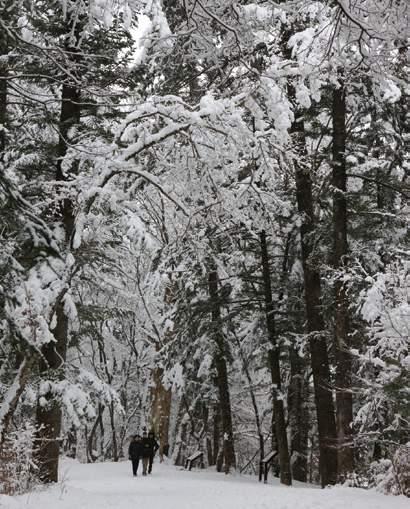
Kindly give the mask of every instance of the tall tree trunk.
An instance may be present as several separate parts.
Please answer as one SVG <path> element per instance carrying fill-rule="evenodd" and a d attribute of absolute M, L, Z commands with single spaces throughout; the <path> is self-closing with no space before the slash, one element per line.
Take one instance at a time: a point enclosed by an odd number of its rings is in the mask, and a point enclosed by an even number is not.
<path fill-rule="evenodd" d="M 55 399 L 52 391 L 42 395 L 47 404 L 37 404 L 36 418 L 38 429 L 38 444 L 37 461 L 40 477 L 43 482 L 58 482 L 58 467 L 62 413 L 60 405 Z M 80 91 L 76 84 L 68 79 L 62 88 L 60 117 L 59 122 L 59 140 L 56 157 L 56 180 L 63 182 L 69 181 L 71 177 L 63 171 L 63 160 L 68 150 L 69 130 L 80 122 Z M 68 343 L 69 319 L 64 310 L 64 302 L 61 297 L 56 306 L 56 325 L 54 332 L 55 342 L 46 344 L 42 349 L 42 359 L 40 363 L 40 371 L 51 379 L 60 379 L 64 377 L 64 368 Z M 66 251 L 69 251 L 74 229 L 75 220 L 72 200 L 68 197 L 64 197 L 60 200 L 59 213 L 60 219 L 64 227 Z M 75 64 L 79 58 L 77 48 L 67 45 L 66 49 Z M 67 34 L 71 28 L 67 25 Z M 73 166 L 72 171 L 76 171 Z"/>
<path fill-rule="evenodd" d="M 0 164 L 3 160 L 3 155 L 6 145 L 6 130 L 7 108 L 7 75 L 8 73 L 7 64 L 3 63 L 3 60 L 8 51 L 6 35 L 4 34 L 0 34 Z M 4 13 L 0 13 L 1 16 Z"/>
<path fill-rule="evenodd" d="M 172 394 L 170 389 L 165 388 L 162 382 L 163 373 L 163 369 L 159 367 L 155 367 L 153 377 L 154 384 L 152 392 L 151 419 L 152 425 L 159 439 L 159 444 L 160 446 L 159 453 L 162 458 L 163 456 L 164 447 L 169 445 L 169 430 L 171 406 L 171 400 Z"/>
<path fill-rule="evenodd" d="M 33 363 L 33 352 L 31 352 L 22 358 L 19 365 L 13 382 L 3 397 L 2 408 L 0 415 L 0 451 L 6 439 L 8 430 L 20 398 L 25 388 Z M 0 32 L 0 171 L 4 158 L 4 152 L 6 148 L 7 101 L 7 79 L 9 72 L 7 60 L 9 51 L 10 42 L 7 32 L 3 31 Z M 6 23 L 11 17 L 10 2 L 6 2 L 0 12 L 0 17 Z M 0 307 L 3 308 L 4 304 L 2 296 L 0 302 Z"/>
<path fill-rule="evenodd" d="M 220 426 L 221 420 L 220 407 L 219 405 L 215 405 L 213 412 L 213 459 L 211 465 L 217 465 L 217 471 L 222 471 L 222 464 L 219 469 L 217 464 L 219 455 L 220 443 Z"/>
<path fill-rule="evenodd" d="M 291 485 L 292 481 L 290 461 L 285 420 L 283 398 L 280 393 L 281 389 L 280 354 L 276 339 L 276 337 L 271 282 L 269 258 L 266 239 L 266 231 L 261 231 L 260 236 L 261 255 L 263 276 L 265 306 L 266 320 L 268 336 L 271 347 L 268 353 L 269 364 L 273 388 L 273 409 L 275 417 L 275 428 L 278 447 L 280 468 L 280 482 L 286 485 Z"/>
<path fill-rule="evenodd" d="M 349 320 L 348 303 L 345 285 L 340 275 L 335 281 L 335 304 L 334 319 L 335 325 L 334 334 L 336 358 L 336 416 L 338 443 L 338 473 L 340 480 L 344 480 L 354 467 L 352 426 L 353 418 L 351 385 L 352 377 L 352 361 L 349 349 L 350 344 L 349 335 Z M 334 190 L 333 203 L 333 232 L 334 252 L 333 266 L 336 271 L 343 271 L 348 253 L 347 230 L 346 178 L 346 160 L 345 156 L 346 144 L 346 113 L 345 90 L 342 83 L 339 88 L 333 90 L 333 106 L 332 110 L 333 124 L 333 142 L 332 146 L 333 166 L 332 181 Z"/>
<path fill-rule="evenodd" d="M 166 388 L 163 383 L 163 368 L 156 366 L 153 373 L 153 378 L 154 384 L 152 392 L 151 419 L 152 425 L 159 439 L 159 452 L 161 460 L 163 460 L 164 448 L 169 448 L 169 433 L 171 410 L 172 396 L 172 392 L 170 388 Z M 166 307 L 172 308 L 174 299 L 173 284 L 171 276 L 169 282 L 165 289 L 164 300 Z M 164 343 L 169 343 L 174 337 L 176 331 L 168 329 L 165 333 L 163 339 Z M 168 242 L 165 224 L 165 217 L 163 224 L 164 235 Z M 158 353 L 160 346 L 157 342 L 156 347 Z M 166 215 L 163 208 L 163 216 Z"/>
<path fill-rule="evenodd" d="M 60 438 L 62 414 L 60 403 L 55 400 L 52 390 L 50 391 L 40 395 L 41 399 L 37 405 L 36 414 L 36 421 L 38 429 L 37 434 L 37 444 L 36 460 L 40 479 L 44 482 L 58 482 L 58 467 L 60 444 Z M 57 324 L 54 331 L 55 343 L 49 343 L 43 346 L 42 351 L 42 358 L 40 362 L 40 372 L 49 379 L 57 380 L 63 378 L 64 363 L 66 356 L 67 346 L 68 324 L 67 317 L 65 316 L 63 307 L 60 303 L 57 308 Z"/>
<path fill-rule="evenodd" d="M 290 384 L 288 394 L 288 408 L 291 443 L 291 453 L 292 474 L 294 479 L 301 482 L 307 482 L 308 441 L 309 415 L 307 402 L 308 398 L 308 385 L 305 378 L 306 374 L 306 368 L 304 360 L 299 355 L 295 348 L 291 348 L 290 353 Z"/>
<path fill-rule="evenodd" d="M 304 276 L 304 294 L 311 360 L 318 427 L 319 443 L 319 467 L 322 487 L 336 483 L 337 474 L 336 428 L 335 413 L 331 384 L 331 379 L 324 320 L 320 309 L 321 297 L 321 288 L 320 269 L 314 264 L 315 222 L 313 200 L 312 181 L 309 169 L 298 161 L 306 158 L 306 145 L 303 112 L 296 104 L 296 92 L 293 84 L 288 82 L 288 96 L 295 106 L 294 119 L 291 127 L 293 150 L 297 155 L 294 161 L 297 206 L 302 222 L 300 230 L 303 272 Z M 290 38 L 293 34 L 292 27 L 282 32 L 281 43 L 284 56 L 292 61 L 292 51 L 288 44 Z"/>
<path fill-rule="evenodd" d="M 94 463 L 98 458 L 98 453 L 96 456 L 94 452 L 97 448 L 97 432 L 98 426 L 100 426 L 100 430 L 103 429 L 103 422 L 102 418 L 104 409 L 104 407 L 100 402 L 98 405 L 98 414 L 96 420 L 95 420 L 89 435 L 86 442 L 87 452 L 87 459 Z M 103 455 L 100 457 L 104 457 Z"/>
<path fill-rule="evenodd" d="M 119 455 L 117 439 L 117 435 L 115 423 L 115 409 L 113 401 L 111 401 L 108 408 L 109 408 L 110 423 L 111 427 L 112 443 L 112 459 L 115 463 L 119 461 Z"/>
<path fill-rule="evenodd" d="M 308 368 L 306 359 L 301 357 L 298 353 L 296 345 L 291 345 L 289 359 L 290 363 L 290 379 L 288 391 L 288 414 L 290 445 L 290 451 L 292 474 L 293 479 L 302 482 L 307 482 L 308 458 L 308 433 L 310 416 L 308 404 L 309 390 L 307 376 Z M 293 330 L 297 333 L 303 333 L 305 320 L 305 314 L 301 300 L 297 299 L 294 305 L 288 306 L 288 313 L 294 316 L 293 323 Z M 287 281 L 287 276 L 289 269 L 289 256 L 292 236 L 289 234 L 286 241 L 282 265 L 281 288 L 278 299 L 279 305 L 283 300 L 285 293 L 284 289 Z M 303 291 L 303 285 L 299 285 L 294 290 L 298 294 L 302 295 Z"/>
<path fill-rule="evenodd" d="M 9 62 L 8 64 L 9 53 L 13 44 L 9 34 L 6 30 L 1 30 L 0 33 L 0 164 L 3 159 L 3 153 L 6 147 L 6 135 L 7 113 L 7 80 L 9 73 Z M 13 5 L 13 0 L 6 0 L 0 7 L 0 17 L 6 25 L 13 19 L 13 25 L 17 23 L 18 10 L 17 5 Z"/>
<path fill-rule="evenodd" d="M 319 268 L 314 265 L 313 257 L 314 251 L 315 223 L 313 205 L 312 181 L 309 173 L 295 160 L 296 190 L 298 209 L 303 221 L 300 229 L 301 241 L 302 261 L 304 277 L 304 292 L 307 320 L 307 331 L 309 335 L 309 342 L 318 426 L 320 456 L 319 461 L 319 467 L 322 486 L 336 483 L 337 475 L 336 426 L 333 399 L 331 385 L 331 379 L 324 320 L 320 310 L 321 298 L 321 284 Z"/>
<path fill-rule="evenodd" d="M 218 277 L 216 269 L 209 272 L 208 284 L 211 304 L 212 324 L 212 336 L 215 343 L 214 354 L 214 359 L 217 375 L 216 379 L 218 388 L 221 412 L 223 439 L 224 473 L 229 473 L 231 467 L 236 468 L 236 463 L 234 447 L 231 409 L 226 357 L 226 348 L 224 335 L 222 330 L 220 301 L 218 293 Z"/>

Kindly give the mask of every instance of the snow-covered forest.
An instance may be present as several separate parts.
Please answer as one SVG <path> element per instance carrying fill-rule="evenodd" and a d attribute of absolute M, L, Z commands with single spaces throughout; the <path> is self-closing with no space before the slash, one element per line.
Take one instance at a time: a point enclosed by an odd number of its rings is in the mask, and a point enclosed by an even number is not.
<path fill-rule="evenodd" d="M 194 451 L 202 450 L 206 468 L 258 476 L 261 460 L 273 451 L 271 471 L 284 486 L 296 481 L 323 486 L 339 484 L 410 496 L 410 275 L 409 200 L 410 150 L 409 79 L 410 3 L 403 0 L 0 0 L 0 493 L 17 494 L 59 480 L 59 457 L 68 456 L 84 463 L 127 461 L 130 437 L 145 428 L 155 430 L 162 454 L 179 467 Z"/>

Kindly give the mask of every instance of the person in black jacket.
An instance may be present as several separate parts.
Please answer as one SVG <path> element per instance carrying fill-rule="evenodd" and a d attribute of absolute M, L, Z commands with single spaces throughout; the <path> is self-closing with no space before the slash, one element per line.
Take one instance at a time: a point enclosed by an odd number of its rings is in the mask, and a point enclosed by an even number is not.
<path fill-rule="evenodd" d="M 148 438 L 150 442 L 151 448 L 151 453 L 149 458 L 148 473 L 149 474 L 151 474 L 152 470 L 153 460 L 157 450 L 159 449 L 159 445 L 155 438 L 155 435 L 153 431 L 148 432 Z"/>
<path fill-rule="evenodd" d="M 150 458 L 152 454 L 151 450 L 152 448 L 151 442 L 147 435 L 147 433 L 144 429 L 142 439 L 142 454 L 143 472 L 143 476 L 147 475 L 147 471 L 150 459 Z"/>
<path fill-rule="evenodd" d="M 129 446 L 128 454 L 129 458 L 132 462 L 132 467 L 133 475 L 137 477 L 137 472 L 139 464 L 140 457 L 142 456 L 143 449 L 141 437 L 140 435 L 135 435 L 132 440 Z"/>

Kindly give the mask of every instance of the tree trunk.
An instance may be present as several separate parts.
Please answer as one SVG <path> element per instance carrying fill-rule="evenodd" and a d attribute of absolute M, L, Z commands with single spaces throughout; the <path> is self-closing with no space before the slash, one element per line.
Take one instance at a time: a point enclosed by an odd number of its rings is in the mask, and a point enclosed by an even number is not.
<path fill-rule="evenodd" d="M 217 465 L 217 472 L 222 471 L 222 465 L 218 468 L 218 463 L 220 444 L 220 426 L 221 420 L 220 407 L 218 404 L 214 409 L 213 416 L 214 414 L 213 427 L 213 460 L 211 465 Z"/>
<path fill-rule="evenodd" d="M 13 382 L 8 391 L 4 394 L 0 419 L 0 451 L 6 439 L 7 432 L 18 405 L 19 400 L 24 390 L 33 366 L 35 357 L 33 352 L 31 352 L 22 359 Z M 6 146 L 7 104 L 7 89 L 8 65 L 7 61 L 9 50 L 9 36 L 4 30 L 0 32 L 0 165 L 3 163 Z M 7 22 L 15 12 L 15 8 L 11 9 L 10 2 L 6 2 L 0 12 L 0 16 L 4 22 Z M 0 307 L 4 307 L 4 302 L 2 298 L 0 302 Z"/>
<path fill-rule="evenodd" d="M 159 439 L 159 443 L 160 447 L 159 452 L 161 458 L 163 458 L 164 447 L 169 446 L 169 430 L 171 406 L 171 400 L 172 394 L 170 389 L 166 389 L 162 383 L 163 369 L 159 367 L 155 367 L 153 376 L 154 386 L 152 392 L 151 421 L 154 429 Z"/>
<path fill-rule="evenodd" d="M 104 407 L 100 402 L 98 405 L 98 414 L 86 442 L 87 450 L 87 459 L 91 459 L 91 462 L 95 462 L 98 458 L 94 453 L 94 451 L 97 447 L 97 438 L 96 434 L 99 425 L 101 430 L 103 430 L 103 423 L 102 419 Z M 103 455 L 100 457 L 104 457 Z"/>
<path fill-rule="evenodd" d="M 308 400 L 308 385 L 305 379 L 306 371 L 305 362 L 294 348 L 290 349 L 290 383 L 288 395 L 288 408 L 291 442 L 291 453 L 292 474 L 294 479 L 301 482 L 307 482 L 307 472 L 308 468 L 307 464 L 308 444 L 309 415 L 307 402 Z"/>
<path fill-rule="evenodd" d="M 302 222 L 300 230 L 302 250 L 302 261 L 304 276 L 304 295 L 306 308 L 307 322 L 314 387 L 318 427 L 320 456 L 319 467 L 322 487 L 336 483 L 337 475 L 336 428 L 327 345 L 324 321 L 320 310 L 321 290 L 320 270 L 313 263 L 315 224 L 313 208 L 313 199 L 311 176 L 295 161 L 296 179 L 296 189 L 298 208 L 302 218 Z"/>
<path fill-rule="evenodd" d="M 114 403 L 111 401 L 108 408 L 109 408 L 110 423 L 111 427 L 112 443 L 112 459 L 115 463 L 119 461 L 119 457 L 117 440 L 117 436 L 115 424 L 115 412 Z"/>
<path fill-rule="evenodd" d="M 300 229 L 302 262 L 304 277 L 304 294 L 313 378 L 318 428 L 320 457 L 319 466 L 322 487 L 336 483 L 337 475 L 336 425 L 328 354 L 324 320 L 320 309 L 321 297 L 321 286 L 320 271 L 318 267 L 314 265 L 314 248 L 316 227 L 314 213 L 312 183 L 310 171 L 299 163 L 299 159 L 306 159 L 306 145 L 303 112 L 295 105 L 294 119 L 291 129 L 293 150 L 296 154 L 294 161 L 297 206 L 302 222 Z M 282 50 L 286 58 L 292 60 L 292 52 L 288 45 L 292 32 L 291 28 L 282 32 Z M 291 101 L 296 105 L 296 93 L 293 84 L 288 82 L 288 95 Z"/>
<path fill-rule="evenodd" d="M 261 255 L 263 276 L 265 306 L 266 320 L 268 336 L 271 347 L 268 353 L 268 357 L 273 389 L 273 409 L 275 417 L 275 428 L 278 448 L 280 469 L 280 482 L 286 485 L 292 485 L 292 480 L 286 428 L 283 401 L 281 392 L 280 355 L 279 348 L 277 344 L 276 337 L 271 282 L 269 258 L 266 239 L 266 234 L 263 230 L 260 234 Z"/>
<path fill-rule="evenodd" d="M 38 404 L 36 415 L 38 430 L 38 447 L 37 460 L 40 477 L 43 482 L 58 482 L 58 466 L 62 412 L 59 402 L 55 401 L 52 391 L 42 396 L 47 401 L 46 405 Z M 68 150 L 69 130 L 80 121 L 80 91 L 71 81 L 62 86 L 61 107 L 59 125 L 59 140 L 56 157 L 56 180 L 63 182 L 69 181 L 71 177 L 62 170 L 63 160 Z M 54 330 L 55 343 L 48 343 L 42 349 L 43 358 L 40 363 L 40 372 L 54 379 L 63 379 L 68 341 L 69 319 L 64 311 L 64 302 L 61 297 L 56 306 L 56 326 Z M 64 226 L 66 251 L 70 250 L 70 245 L 74 231 L 74 225 L 75 219 L 73 209 L 73 204 L 70 198 L 65 197 L 60 200 L 59 207 L 59 218 Z M 65 47 L 75 64 L 78 60 L 78 55 L 76 47 Z"/>
<path fill-rule="evenodd" d="M 179 432 L 175 442 L 174 453 L 174 457 L 175 459 L 174 464 L 178 466 L 183 466 L 185 462 L 186 456 L 186 442 L 188 423 L 189 418 L 185 412 L 181 410 L 182 414 L 181 421 L 179 427 Z"/>
<path fill-rule="evenodd" d="M 60 444 L 61 421 L 62 415 L 60 403 L 55 400 L 52 390 L 42 395 L 42 397 L 37 406 L 36 413 L 36 421 L 38 429 L 37 434 L 37 445 L 36 460 L 38 468 L 39 476 L 42 482 L 58 482 L 58 464 Z M 55 343 L 49 343 L 43 346 L 42 351 L 42 358 L 40 362 L 40 370 L 43 376 L 56 381 L 63 377 L 64 363 L 66 356 L 68 328 L 68 322 L 62 305 L 58 305 L 57 312 L 57 324 L 54 331 Z"/>
<path fill-rule="evenodd" d="M 334 334 L 336 358 L 336 416 L 338 447 L 338 477 L 342 482 L 354 468 L 352 424 L 353 420 L 351 381 L 352 377 L 352 361 L 350 351 L 348 304 L 346 290 L 343 278 L 338 276 L 335 283 L 335 306 L 334 317 L 335 327 Z M 335 271 L 343 271 L 348 253 L 347 230 L 346 178 L 346 161 L 345 157 L 346 143 L 346 114 L 345 91 L 343 85 L 333 91 L 333 107 L 332 111 L 333 123 L 333 143 L 332 147 L 333 165 L 332 181 L 334 190 L 333 203 L 333 225 L 334 257 L 333 264 Z"/>
<path fill-rule="evenodd" d="M 8 58 L 10 42 L 8 33 L 3 29 L 0 33 L 0 164 L 3 159 L 3 155 L 6 145 L 6 135 L 7 113 L 7 78 L 9 73 L 8 64 Z M 12 2 L 6 1 L 3 5 L 3 7 L 0 11 L 0 16 L 4 23 L 6 23 L 13 17 L 14 19 L 16 12 L 16 7 L 12 7 Z M 14 22 L 18 22 L 16 18 Z"/>
<path fill-rule="evenodd" d="M 0 59 L 0 164 L 3 160 L 3 154 L 5 149 L 6 143 L 6 130 L 7 108 L 7 66 L 3 64 L 1 58 Z M 7 53 L 7 49 L 6 42 L 2 33 L 0 36 L 0 57 L 2 57 Z"/>
<path fill-rule="evenodd" d="M 222 329 L 221 316 L 220 301 L 218 293 L 218 276 L 216 270 L 212 270 L 209 274 L 209 292 L 212 310 L 212 336 L 215 343 L 214 354 L 214 359 L 217 375 L 216 379 L 218 388 L 221 412 L 223 439 L 224 473 L 229 473 L 231 467 L 236 468 L 236 463 L 233 436 L 229 387 L 227 369 L 225 339 Z"/>

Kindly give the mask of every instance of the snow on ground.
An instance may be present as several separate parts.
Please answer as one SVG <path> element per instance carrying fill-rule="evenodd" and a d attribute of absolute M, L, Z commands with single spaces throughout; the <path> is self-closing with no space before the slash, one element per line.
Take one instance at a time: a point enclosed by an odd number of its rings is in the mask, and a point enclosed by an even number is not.
<path fill-rule="evenodd" d="M 64 460 L 61 464 L 61 480 L 57 485 L 17 497 L 0 496 L 0 509 L 175 509 L 409 509 L 409 500 L 404 497 L 385 496 L 376 492 L 347 488 L 318 489 L 310 487 L 283 487 L 272 481 L 266 485 L 258 483 L 255 477 L 219 474 L 213 471 L 184 471 L 173 466 L 154 464 L 153 475 L 132 477 L 130 462 L 88 464 L 80 464 L 72 460 Z"/>

